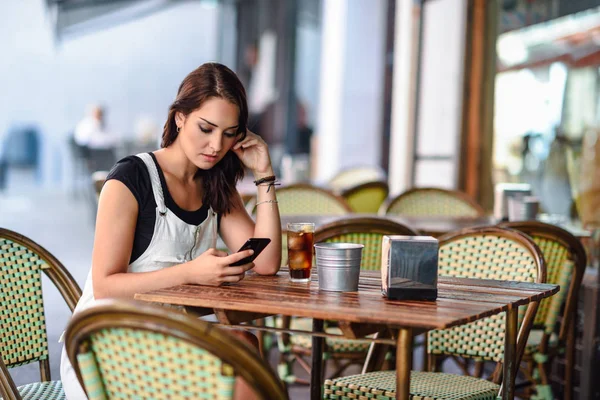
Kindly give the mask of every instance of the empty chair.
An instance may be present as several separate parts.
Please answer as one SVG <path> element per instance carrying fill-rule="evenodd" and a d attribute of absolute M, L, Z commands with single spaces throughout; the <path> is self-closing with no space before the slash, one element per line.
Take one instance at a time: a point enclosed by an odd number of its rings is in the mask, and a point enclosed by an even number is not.
<path fill-rule="evenodd" d="M 413 188 L 392 199 L 379 210 L 381 214 L 401 215 L 412 216 L 441 216 L 464 217 L 475 217 L 482 216 L 486 213 L 481 206 L 464 193 L 457 191 L 438 188 Z"/>
<path fill-rule="evenodd" d="M 279 211 L 282 216 L 297 215 L 342 215 L 352 212 L 351 208 L 343 198 L 335 195 L 331 192 L 327 190 L 307 184 L 296 184 L 283 187 L 277 190 L 277 195 Z M 282 264 L 287 264 L 287 248 L 286 244 L 287 240 L 286 232 L 282 232 Z M 257 206 L 254 204 L 254 211 Z"/>
<path fill-rule="evenodd" d="M 389 190 L 387 182 L 383 181 L 371 181 L 347 189 L 341 192 L 341 196 L 346 199 L 346 200 L 354 212 L 359 213 L 377 213 L 380 207 L 387 197 Z"/>
<path fill-rule="evenodd" d="M 226 330 L 215 327 L 212 323 L 156 306 L 144 305 L 130 301 L 102 300 L 92 307 L 74 316 L 66 331 L 66 345 L 68 356 L 89 399 L 113 399 L 132 398 L 161 400 L 182 398 L 199 399 L 233 399 L 236 376 L 243 378 L 261 399 L 288 399 L 286 389 L 269 366 L 256 351 Z"/>
<path fill-rule="evenodd" d="M 379 270 L 381 266 L 381 254 L 383 235 L 418 235 L 417 231 L 403 224 L 381 218 L 352 218 L 339 220 L 318 228 L 315 233 L 314 242 L 342 242 L 363 244 L 361 269 L 368 270 Z M 341 373 L 352 364 L 364 361 L 370 343 L 336 338 L 327 338 L 324 353 L 324 359 L 332 359 L 340 362 L 334 376 Z M 297 382 L 298 380 L 292 373 L 292 363 L 300 357 L 300 364 L 309 372 L 308 364 L 301 358 L 310 356 L 312 344 L 311 338 L 304 335 L 294 335 L 289 338 L 285 334 L 281 339 L 282 356 L 280 367 L 280 375 L 288 382 Z M 283 326 L 289 324 L 293 329 L 310 330 L 312 323 L 310 319 L 300 318 L 283 318 Z M 340 330 L 332 325 L 326 328 L 327 333 L 341 334 Z"/>
<path fill-rule="evenodd" d="M 457 233 L 452 233 L 440 238 L 439 265 L 439 274 L 446 276 L 483 279 L 496 279 L 543 283 L 546 277 L 546 270 L 541 252 L 532 240 L 525 235 L 518 232 L 494 227 L 467 229 Z M 505 318 L 505 312 L 467 324 L 441 331 L 428 332 L 429 371 L 435 369 L 435 356 L 442 355 L 493 361 L 497 363 L 497 371 L 503 359 Z M 435 372 L 423 372 L 412 371 L 410 393 L 414 398 L 487 400 L 496 398 L 500 392 L 499 374 L 495 374 L 493 382 L 474 377 Z M 396 371 L 381 371 L 326 380 L 324 389 L 326 399 L 337 399 L 350 389 L 357 398 L 369 398 L 381 393 L 385 393 L 386 398 L 394 398 L 396 387 Z M 518 360 L 523 352 L 524 342 L 527 337 L 538 306 L 538 302 L 532 302 L 526 307 L 526 311 L 520 315 L 522 322 L 519 329 L 516 355 Z"/>
<path fill-rule="evenodd" d="M 379 270 L 381 266 L 381 253 L 383 236 L 388 235 L 417 235 L 418 231 L 406 225 L 383 218 L 369 217 L 359 218 L 355 218 L 341 219 L 320 227 L 315 232 L 314 239 L 315 243 L 322 242 L 340 242 L 359 243 L 364 245 L 362 256 L 362 260 L 361 269 L 368 270 Z"/>
<path fill-rule="evenodd" d="M 328 187 L 332 189 L 335 192 L 340 192 L 349 188 L 357 186 L 367 182 L 378 181 L 386 181 L 387 177 L 384 171 L 379 166 L 356 166 L 354 167 L 346 168 L 338 172 L 328 183 Z"/>
<path fill-rule="evenodd" d="M 294 184 L 277 189 L 278 204 L 281 215 L 342 215 L 352 212 L 351 208 L 344 199 L 327 190 L 307 184 Z"/>
<path fill-rule="evenodd" d="M 81 290 L 69 272 L 55 257 L 42 247 L 28 238 L 15 232 L 0 228 L 0 352 L 4 364 L 0 370 L 0 389 L 5 391 L 5 398 L 14 399 L 63 399 L 62 382 L 51 380 L 48 346 L 42 289 L 42 271 L 57 288 L 72 312 L 81 296 Z M 6 369 L 33 363 L 38 361 L 40 368 L 41 381 L 16 388 Z"/>
<path fill-rule="evenodd" d="M 540 248 L 544 256 L 547 270 L 547 283 L 558 284 L 562 288 L 557 294 L 541 301 L 527 344 L 523 360 L 524 364 L 523 372 L 529 381 L 533 383 L 538 398 L 550 399 L 554 398 L 548 379 L 549 368 L 553 357 L 566 351 L 565 382 L 565 389 L 564 398 L 570 398 L 572 394 L 575 340 L 567 341 L 568 332 L 574 329 L 578 295 L 586 266 L 586 255 L 584 247 L 578 239 L 567 231 L 557 226 L 535 221 L 503 223 L 501 226 L 518 230 L 530 236 Z"/>
<path fill-rule="evenodd" d="M 99 149 L 89 148 L 88 153 L 87 165 L 90 173 L 103 170 L 108 171 L 112 168 L 117 160 L 116 159 L 115 150 L 111 148 L 107 149 Z"/>

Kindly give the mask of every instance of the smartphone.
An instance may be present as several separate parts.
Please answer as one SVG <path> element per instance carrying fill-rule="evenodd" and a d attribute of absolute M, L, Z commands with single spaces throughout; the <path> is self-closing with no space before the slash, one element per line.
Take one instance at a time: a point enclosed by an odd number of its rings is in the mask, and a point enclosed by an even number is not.
<path fill-rule="evenodd" d="M 242 259 L 234 263 L 230 264 L 230 266 L 238 266 L 252 262 L 266 247 L 270 243 L 271 239 L 267 238 L 249 238 L 245 243 L 238 251 L 239 252 L 251 249 L 255 252 L 252 255 Z"/>

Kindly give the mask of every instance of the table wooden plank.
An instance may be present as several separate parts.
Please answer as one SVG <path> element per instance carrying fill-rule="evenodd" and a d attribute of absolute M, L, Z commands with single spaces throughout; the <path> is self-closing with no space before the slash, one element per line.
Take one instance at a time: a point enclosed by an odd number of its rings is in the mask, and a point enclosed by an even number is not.
<path fill-rule="evenodd" d="M 349 322 L 381 324 L 429 329 L 442 329 L 476 320 L 550 295 L 558 291 L 558 286 L 539 284 L 516 284 L 498 281 L 481 282 L 455 278 L 440 278 L 438 300 L 434 302 L 418 301 L 392 301 L 382 297 L 379 283 L 375 274 L 371 273 L 362 274 L 358 292 L 341 293 L 320 291 L 316 281 L 298 284 L 290 282 L 286 272 L 282 271 L 275 276 L 261 276 L 252 274 L 238 284 L 218 287 L 184 285 L 136 295 L 136 299 L 155 302 L 248 312 L 256 312 L 308 317 L 329 320 L 341 320 Z"/>

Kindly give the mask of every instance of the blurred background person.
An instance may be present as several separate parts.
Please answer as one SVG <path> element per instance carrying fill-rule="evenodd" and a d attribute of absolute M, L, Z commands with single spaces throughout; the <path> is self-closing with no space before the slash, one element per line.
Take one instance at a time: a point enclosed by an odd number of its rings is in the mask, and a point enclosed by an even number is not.
<path fill-rule="evenodd" d="M 105 124 L 105 112 L 104 108 L 98 105 L 92 105 L 88 113 L 77 125 L 74 132 L 74 141 L 80 146 L 84 146 L 90 149 L 107 149 L 115 147 L 115 139 L 113 135 L 106 131 Z"/>

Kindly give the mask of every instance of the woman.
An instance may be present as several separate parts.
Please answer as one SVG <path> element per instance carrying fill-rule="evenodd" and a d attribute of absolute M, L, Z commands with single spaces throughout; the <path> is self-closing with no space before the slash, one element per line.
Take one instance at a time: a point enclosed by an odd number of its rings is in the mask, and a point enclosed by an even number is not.
<path fill-rule="evenodd" d="M 75 313 L 90 306 L 97 298 L 131 298 L 137 293 L 183 284 L 217 285 L 239 282 L 250 268 L 260 274 L 275 274 L 279 269 L 281 254 L 280 218 L 274 188 L 274 177 L 267 146 L 260 137 L 247 130 L 248 111 L 245 90 L 236 75 L 224 65 L 208 63 L 191 72 L 182 82 L 165 124 L 160 151 L 123 158 L 111 171 L 100 195 L 91 270 Z M 218 233 L 229 249 L 236 251 L 249 237 L 268 237 L 272 241 L 254 262 L 235 267 L 229 265 L 252 254 L 251 250 L 230 254 L 215 249 Z M 257 189 L 257 206 L 256 225 L 249 216 L 235 187 L 237 181 L 243 176 L 244 166 L 253 172 Z M 64 349 L 61 364 L 61 377 L 68 400 L 86 399 Z M 254 396 L 243 381 L 236 384 L 236 398 L 250 398 Z"/>

